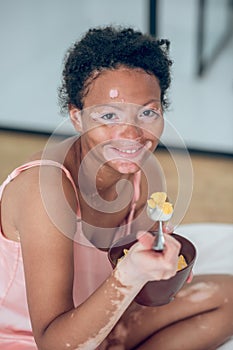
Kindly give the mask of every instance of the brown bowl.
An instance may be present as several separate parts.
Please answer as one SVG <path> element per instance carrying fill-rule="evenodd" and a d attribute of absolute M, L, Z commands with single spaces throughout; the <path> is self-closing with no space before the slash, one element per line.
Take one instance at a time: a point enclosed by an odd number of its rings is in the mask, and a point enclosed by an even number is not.
<path fill-rule="evenodd" d="M 135 298 L 136 302 L 142 305 L 149 306 L 158 306 L 166 304 L 172 301 L 177 292 L 182 288 L 191 272 L 196 256 L 196 250 L 193 244 L 187 239 L 177 234 L 173 233 L 172 236 L 180 242 L 181 244 L 180 254 L 182 254 L 187 262 L 187 266 L 181 270 L 177 271 L 176 275 L 167 280 L 153 281 L 147 282 Z M 108 257 L 111 264 L 114 269 L 118 259 L 124 256 L 123 249 L 129 249 L 133 244 L 137 242 L 134 233 L 124 237 L 114 243 L 110 248 L 108 252 Z"/>

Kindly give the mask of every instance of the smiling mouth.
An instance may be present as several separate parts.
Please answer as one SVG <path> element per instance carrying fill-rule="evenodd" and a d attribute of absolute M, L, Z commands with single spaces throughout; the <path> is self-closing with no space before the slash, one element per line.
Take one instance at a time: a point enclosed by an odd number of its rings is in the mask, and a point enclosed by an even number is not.
<path fill-rule="evenodd" d="M 131 155 L 129 154 L 134 154 L 141 150 L 143 147 L 142 145 L 141 147 L 140 147 L 133 149 L 126 149 L 114 148 L 112 149 L 116 149 L 118 152 L 127 154 Z"/>
<path fill-rule="evenodd" d="M 115 145 L 110 145 L 106 146 L 105 150 L 105 154 L 109 160 L 110 157 L 112 160 L 117 159 L 133 159 L 142 157 L 150 148 L 151 146 L 151 142 L 149 141 L 144 144 L 145 145 L 139 144 L 135 145 L 119 145 L 113 146 Z"/>

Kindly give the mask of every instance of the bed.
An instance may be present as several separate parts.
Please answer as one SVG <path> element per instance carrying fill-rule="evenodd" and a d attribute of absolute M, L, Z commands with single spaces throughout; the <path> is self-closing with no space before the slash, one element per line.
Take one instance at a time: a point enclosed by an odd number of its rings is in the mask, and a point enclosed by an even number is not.
<path fill-rule="evenodd" d="M 197 248 L 197 257 L 193 271 L 194 274 L 217 273 L 226 273 L 233 274 L 233 224 L 209 223 L 197 223 L 193 224 L 187 224 L 181 225 L 176 228 L 175 232 L 184 236 L 191 240 Z M 231 339 L 218 348 L 220 350 L 233 350 L 233 336 Z"/>

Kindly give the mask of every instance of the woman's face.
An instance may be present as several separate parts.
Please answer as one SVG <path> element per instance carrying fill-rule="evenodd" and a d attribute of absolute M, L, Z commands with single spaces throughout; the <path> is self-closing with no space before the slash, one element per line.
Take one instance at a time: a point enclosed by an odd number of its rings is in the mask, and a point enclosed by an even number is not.
<path fill-rule="evenodd" d="M 133 173 L 139 170 L 142 163 L 149 153 L 155 149 L 162 133 L 164 124 L 160 99 L 161 92 L 158 81 L 154 75 L 151 75 L 142 70 L 126 68 L 123 67 L 115 70 L 105 70 L 94 79 L 90 84 L 86 95 L 83 101 L 83 109 L 80 113 L 76 108 L 70 110 L 71 117 L 76 127 L 82 134 L 81 140 L 83 156 L 87 155 L 90 151 L 94 159 L 118 172 L 124 174 Z"/>

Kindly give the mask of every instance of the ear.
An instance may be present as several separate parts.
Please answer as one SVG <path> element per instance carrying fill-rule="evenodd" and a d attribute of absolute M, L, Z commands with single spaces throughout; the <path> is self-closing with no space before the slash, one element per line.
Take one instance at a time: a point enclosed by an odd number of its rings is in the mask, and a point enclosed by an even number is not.
<path fill-rule="evenodd" d="M 75 129 L 76 130 L 81 133 L 83 130 L 82 120 L 81 115 L 81 110 L 75 107 L 71 106 L 69 109 L 69 113 L 71 121 Z"/>

